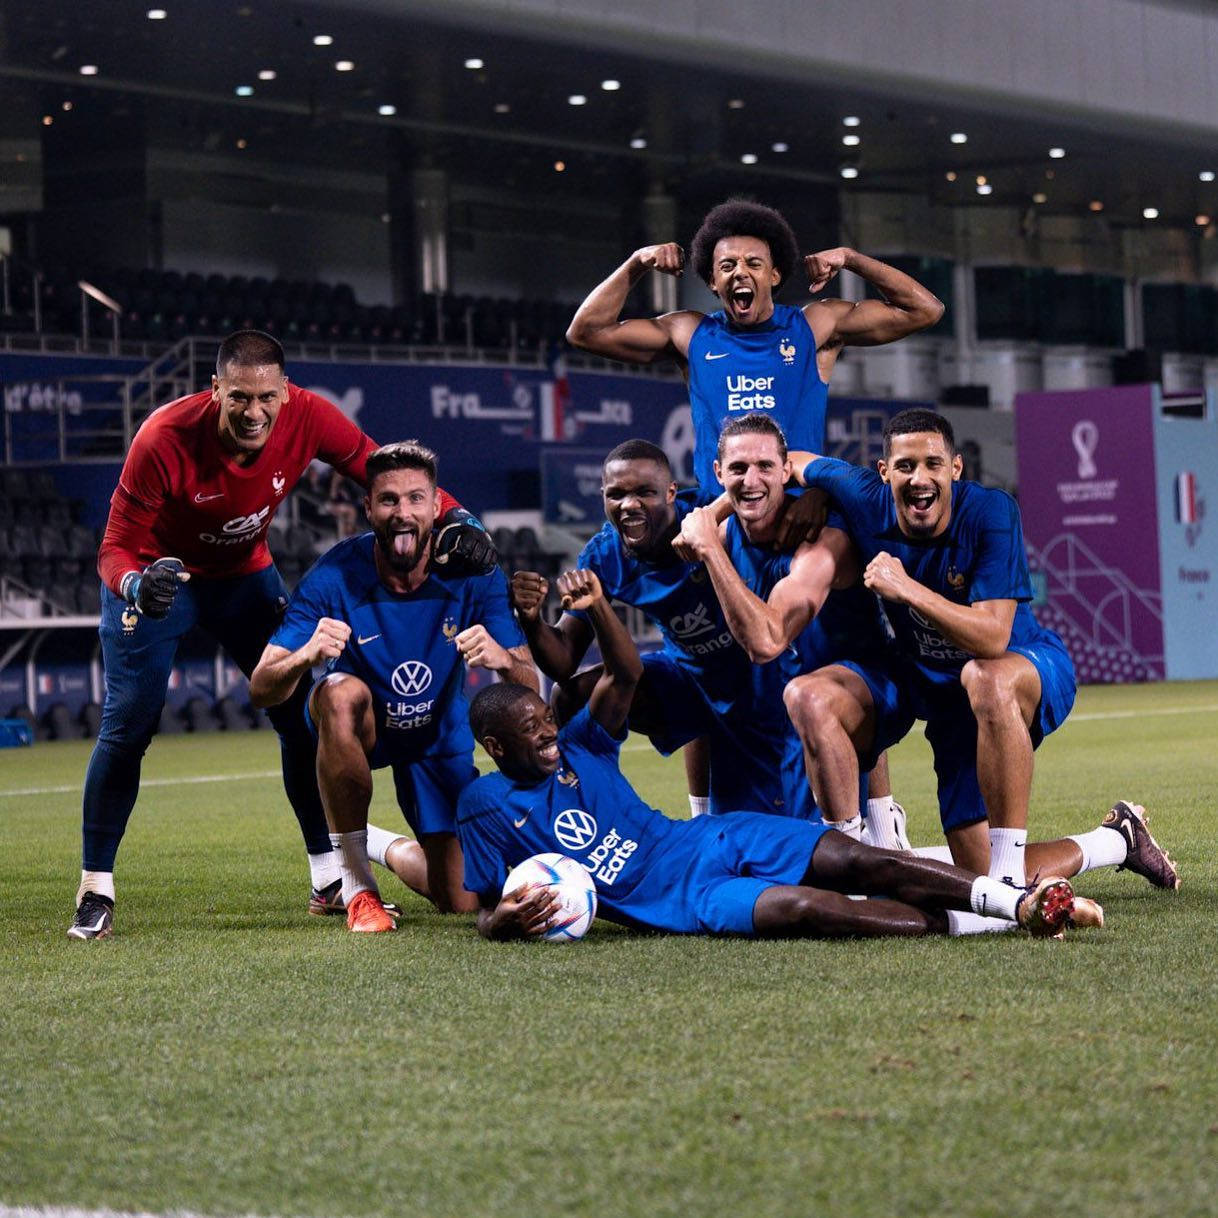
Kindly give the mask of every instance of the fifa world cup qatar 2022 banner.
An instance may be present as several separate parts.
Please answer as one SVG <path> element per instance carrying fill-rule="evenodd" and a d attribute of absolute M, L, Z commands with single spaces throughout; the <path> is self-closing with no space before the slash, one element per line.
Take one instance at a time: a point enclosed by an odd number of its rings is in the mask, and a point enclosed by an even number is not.
<path fill-rule="evenodd" d="M 1058 632 L 1070 648 L 1081 683 L 1218 677 L 1218 523 L 1206 521 L 1206 496 L 1218 490 L 1218 404 L 1212 391 L 1195 402 L 1201 418 L 1176 413 L 1179 404 L 1164 398 L 1157 384 L 1019 395 L 1015 401 L 1020 504 L 1029 559 L 1038 595 L 1034 609 L 1041 621 Z"/>

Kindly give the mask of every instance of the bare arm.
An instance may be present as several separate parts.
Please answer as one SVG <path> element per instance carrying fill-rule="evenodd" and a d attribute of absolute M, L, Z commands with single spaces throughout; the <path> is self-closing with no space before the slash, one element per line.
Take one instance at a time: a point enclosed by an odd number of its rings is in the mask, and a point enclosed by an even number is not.
<path fill-rule="evenodd" d="M 997 599 L 962 605 L 947 599 L 909 576 L 898 558 L 881 551 L 868 565 L 864 573 L 864 584 L 887 600 L 907 605 L 931 623 L 950 644 L 978 658 L 999 658 L 1008 648 L 1016 605 L 1014 599 Z"/>
<path fill-rule="evenodd" d="M 587 651 L 593 636 L 592 628 L 582 619 L 565 613 L 555 626 L 544 621 L 541 611 L 549 586 L 545 578 L 536 572 L 514 572 L 510 584 L 510 597 L 520 626 L 536 664 L 547 677 L 556 682 L 564 681 L 574 674 Z"/>
<path fill-rule="evenodd" d="M 817 542 L 801 546 L 793 557 L 789 574 L 777 583 L 764 602 L 746 585 L 727 554 L 720 535 L 706 509 L 696 509 L 686 516 L 679 539 L 673 544 L 683 556 L 704 562 L 732 634 L 754 663 L 766 663 L 782 653 L 819 610 L 832 587 L 852 583 L 856 569 L 848 537 L 838 529 L 824 529 Z"/>
<path fill-rule="evenodd" d="M 302 647 L 294 651 L 271 644 L 267 645 L 250 678 L 250 698 L 254 707 L 263 708 L 279 705 L 291 695 L 303 675 L 324 660 L 335 658 L 341 654 L 351 633 L 349 624 L 334 619 L 322 618 L 318 622 L 313 635 Z"/>
<path fill-rule="evenodd" d="M 805 307 L 804 313 L 816 336 L 818 348 L 845 345 L 878 345 L 894 341 L 932 325 L 942 317 L 945 306 L 935 296 L 910 276 L 885 263 L 848 248 L 838 248 L 807 256 L 805 262 L 812 292 L 820 291 L 839 270 L 847 269 L 862 277 L 882 294 L 883 299 L 854 302 L 838 300 L 815 301 Z"/>
<path fill-rule="evenodd" d="M 587 570 L 563 572 L 559 577 L 558 585 L 564 607 L 579 609 L 588 613 L 602 654 L 603 670 L 589 698 L 588 707 L 590 715 L 612 735 L 617 735 L 625 724 L 635 690 L 643 672 L 642 662 L 632 638 L 613 610 L 594 572 Z"/>
<path fill-rule="evenodd" d="M 651 319 L 620 320 L 620 315 L 630 291 L 643 276 L 652 270 L 678 276 L 683 272 L 684 256 L 680 246 L 670 243 L 639 249 L 587 296 L 572 319 L 565 337 L 572 345 L 623 362 L 647 364 L 666 356 L 685 360 L 689 339 L 701 318 L 697 313 L 686 311 L 667 314 Z"/>

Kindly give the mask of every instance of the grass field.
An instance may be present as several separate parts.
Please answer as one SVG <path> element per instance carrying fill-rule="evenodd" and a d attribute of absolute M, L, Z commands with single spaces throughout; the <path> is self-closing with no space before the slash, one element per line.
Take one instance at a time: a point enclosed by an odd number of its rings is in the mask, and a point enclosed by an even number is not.
<path fill-rule="evenodd" d="M 0 1205 L 297 1216 L 529 1214 L 1119 1215 L 1218 1214 L 1218 989 L 1215 965 L 1215 804 L 1218 793 L 1218 683 L 1083 690 L 1074 717 L 1038 754 L 1033 835 L 1089 829 L 1116 797 L 1136 798 L 1183 867 L 1183 890 L 1167 895 L 1124 873 L 1092 872 L 1077 886 L 1106 905 L 1108 928 L 1049 943 L 1013 935 L 911 942 L 767 943 L 632 935 L 600 922 L 581 945 L 497 945 L 479 941 L 468 918 L 442 918 L 387 876 L 384 889 L 407 908 L 400 933 L 366 938 L 306 914 L 307 877 L 298 836 L 276 776 L 277 746 L 271 733 L 158 740 L 145 763 L 145 788 L 120 855 L 116 938 L 86 945 L 65 938 L 78 873 L 79 791 L 88 742 L 0 752 L 3 1008 L 0 1044 Z M 938 837 L 928 750 L 919 736 L 893 753 L 893 782 L 919 844 Z M 633 740 L 625 769 L 654 803 L 682 815 L 683 775 Z M 397 824 L 382 782 L 373 819 Z"/>

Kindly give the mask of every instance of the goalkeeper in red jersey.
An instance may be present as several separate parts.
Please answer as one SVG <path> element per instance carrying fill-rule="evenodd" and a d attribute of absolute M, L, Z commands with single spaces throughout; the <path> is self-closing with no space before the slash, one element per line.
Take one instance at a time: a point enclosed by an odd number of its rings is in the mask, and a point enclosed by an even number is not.
<path fill-rule="evenodd" d="M 164 405 L 146 419 L 133 440 L 114 494 L 97 565 L 103 582 L 100 633 L 105 670 L 105 694 L 101 727 L 86 774 L 83 797 L 82 874 L 69 936 L 78 939 L 106 938 L 113 928 L 115 858 L 138 793 L 142 757 L 158 725 L 180 640 L 196 626 L 211 635 L 248 677 L 287 605 L 287 593 L 266 543 L 272 516 L 312 460 L 319 459 L 363 483 L 365 460 L 378 444 L 322 397 L 288 383 L 282 346 L 268 334 L 249 330 L 231 334 L 220 346 L 211 388 Z M 285 791 L 301 826 L 311 871 L 310 913 L 342 913 L 341 886 L 315 779 L 315 744 L 301 712 L 307 680 L 292 698 L 268 713 L 280 737 Z M 453 498 L 442 491 L 435 561 L 465 572 L 488 571 L 497 559 L 486 531 Z"/>

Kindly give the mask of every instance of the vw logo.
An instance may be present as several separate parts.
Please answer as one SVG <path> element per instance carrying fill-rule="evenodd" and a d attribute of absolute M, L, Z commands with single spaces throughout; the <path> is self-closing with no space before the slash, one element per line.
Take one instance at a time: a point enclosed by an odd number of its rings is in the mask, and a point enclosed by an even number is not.
<path fill-rule="evenodd" d="M 419 695 L 429 687 L 432 681 L 432 671 L 427 665 L 419 661 L 410 660 L 402 663 L 392 672 L 391 685 L 395 692 L 403 697 L 411 697 Z"/>
<path fill-rule="evenodd" d="M 596 838 L 598 830 L 596 820 L 583 809 L 567 809 L 558 814 L 554 822 L 554 832 L 560 843 L 569 849 L 577 851 L 583 850 Z"/>

